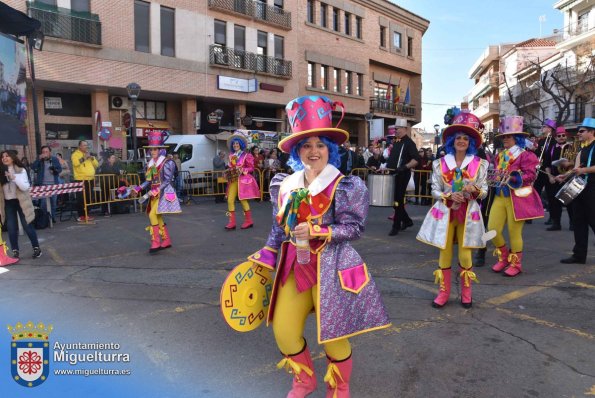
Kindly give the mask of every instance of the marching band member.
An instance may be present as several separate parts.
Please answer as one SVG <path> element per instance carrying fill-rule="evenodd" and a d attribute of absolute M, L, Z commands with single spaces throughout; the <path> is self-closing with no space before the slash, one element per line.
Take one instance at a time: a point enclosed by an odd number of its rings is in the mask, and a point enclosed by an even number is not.
<path fill-rule="evenodd" d="M 148 134 L 148 146 L 143 147 L 150 150 L 151 159 L 147 164 L 145 172 L 145 181 L 139 186 L 134 187 L 132 191 L 134 196 L 138 195 L 143 189 L 148 189 L 148 192 L 144 195 L 150 198 L 146 210 L 150 222 L 150 226 L 146 228 L 150 233 L 151 239 L 150 253 L 154 253 L 160 250 L 171 247 L 171 238 L 168 230 L 163 218 L 163 214 L 176 214 L 182 212 L 173 182 L 176 166 L 174 161 L 166 157 L 166 152 L 164 142 L 165 136 L 162 131 L 150 131 Z"/>
<path fill-rule="evenodd" d="M 545 187 L 548 199 L 548 206 L 550 217 L 552 221 L 552 225 L 545 230 L 550 231 L 556 231 L 561 230 L 562 203 L 554 197 L 563 185 L 555 181 L 555 177 L 560 174 L 558 168 L 553 166 L 552 163 L 564 157 L 566 152 L 571 149 L 571 145 L 567 141 L 567 136 L 565 127 L 561 126 L 556 129 L 555 138 L 555 143 L 550 144 L 545 153 L 543 165 L 545 170 L 545 174 L 548 178 L 548 182 Z M 571 226 L 573 221 L 571 206 L 567 207 Z"/>
<path fill-rule="evenodd" d="M 228 147 L 230 151 L 229 157 L 228 168 L 226 175 L 228 182 L 226 194 L 228 206 L 228 214 L 229 219 L 228 223 L 225 227 L 226 230 L 236 230 L 235 203 L 237 197 L 239 199 L 245 216 L 244 222 L 241 226 L 241 230 L 253 227 L 253 221 L 248 199 L 253 199 L 260 198 L 260 191 L 257 183 L 252 174 L 254 170 L 254 157 L 249 153 L 245 152 L 247 144 L 247 140 L 243 135 L 236 133 L 231 136 L 228 141 Z"/>
<path fill-rule="evenodd" d="M 522 272 L 523 243 L 522 236 L 524 221 L 544 217 L 544 212 L 542 202 L 537 192 L 533 189 L 532 184 L 535 180 L 539 161 L 535 154 L 525 149 L 525 138 L 528 134 L 523 131 L 523 116 L 509 116 L 501 119 L 498 137 L 502 139 L 504 149 L 498 154 L 497 163 L 497 170 L 510 177 L 507 184 L 496 187 L 494 201 L 489 215 L 488 230 L 495 230 L 497 234 L 493 241 L 496 248 L 494 254 L 498 256 L 498 262 L 491 268 L 495 272 L 504 272 L 505 276 L 513 277 Z M 502 232 L 505 224 L 507 224 L 510 243 L 510 250 L 506 245 Z"/>
<path fill-rule="evenodd" d="M 437 200 L 428 213 L 416 238 L 423 242 L 440 248 L 439 269 L 434 272 L 436 282 L 440 285 L 438 295 L 431 304 L 436 308 L 441 308 L 448 302 L 451 288 L 451 266 L 455 236 L 458 247 L 459 264 L 461 268 L 459 275 L 461 279 L 461 305 L 469 309 L 472 305 L 472 296 L 471 281 L 478 282 L 473 269 L 471 249 L 485 247 L 482 237 L 485 232 L 478 199 L 483 199 L 487 194 L 488 187 L 486 182 L 488 162 L 475 155 L 481 145 L 482 138 L 478 129 L 481 124 L 479 119 L 471 113 L 462 112 L 453 119 L 453 124 L 444 129 L 443 138 L 446 155 L 434 161 L 432 165 L 432 196 Z"/>
<path fill-rule="evenodd" d="M 573 171 L 576 176 L 584 176 L 585 186 L 584 188 L 573 201 L 571 205 L 574 211 L 574 232 L 575 244 L 573 250 L 573 254 L 568 258 L 563 259 L 559 262 L 566 264 L 578 263 L 579 264 L 585 264 L 587 256 L 589 227 L 595 234 L 595 161 L 594 157 L 595 141 L 595 118 L 586 118 L 578 128 L 578 137 L 582 144 L 582 148 L 576 159 L 575 166 Z M 558 176 L 556 181 L 561 182 L 564 176 Z"/>
<path fill-rule="evenodd" d="M 327 397 L 349 398 L 349 386 L 352 367 L 352 351 L 348 337 L 390 326 L 389 320 L 379 292 L 363 260 L 349 243 L 361 237 L 368 211 L 369 197 L 365 183 L 357 176 L 343 176 L 338 169 L 339 163 L 338 147 L 348 139 L 348 132 L 332 127 L 332 109 L 343 104 L 321 96 L 298 97 L 287 104 L 286 110 L 293 133 L 279 143 L 280 150 L 291 155 L 289 163 L 295 174 L 276 174 L 270 186 L 274 218 L 272 228 L 265 247 L 247 259 L 276 271 L 275 279 L 267 321 L 272 323 L 275 339 L 284 359 L 277 365 L 294 374 L 293 385 L 287 397 L 304 397 L 315 391 L 317 383 L 310 351 L 303 336 L 307 316 L 313 309 L 316 314 L 318 343 L 323 344 L 328 360 L 328 367 L 324 379 L 327 384 Z"/>

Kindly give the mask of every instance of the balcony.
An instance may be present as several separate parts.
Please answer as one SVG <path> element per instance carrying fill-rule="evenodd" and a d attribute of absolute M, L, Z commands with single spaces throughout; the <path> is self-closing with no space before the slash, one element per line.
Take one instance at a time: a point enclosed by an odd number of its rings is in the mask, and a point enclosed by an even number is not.
<path fill-rule="evenodd" d="M 102 45 L 102 39 L 101 35 L 102 31 L 98 15 L 84 12 L 77 12 L 40 3 L 35 2 L 33 3 L 28 3 L 28 12 L 31 17 L 41 21 L 41 29 L 45 36 L 54 37 L 79 42 L 97 45 Z"/>
<path fill-rule="evenodd" d="M 480 105 L 473 110 L 472 113 L 479 118 L 483 120 L 483 119 L 494 115 L 498 115 L 499 113 L 499 105 L 498 103 L 488 102 L 486 100 L 486 102 Z"/>
<path fill-rule="evenodd" d="M 406 104 L 402 102 L 394 103 L 393 101 L 378 97 L 370 97 L 370 108 L 371 112 L 376 113 L 382 113 L 401 116 L 410 117 L 416 117 L 416 109 L 414 105 Z"/>
<path fill-rule="evenodd" d="M 489 75 L 486 74 L 480 78 L 471 91 L 468 97 L 470 101 L 474 101 L 474 100 L 488 92 L 490 89 L 494 89 L 498 88 L 499 79 L 497 74 Z"/>
<path fill-rule="evenodd" d="M 291 13 L 277 7 L 267 5 L 266 3 L 256 0 L 209 0 L 208 4 L 210 9 L 226 12 L 232 12 L 241 16 L 248 17 L 252 19 L 264 22 L 268 24 L 277 26 L 283 29 L 292 30 Z"/>
<path fill-rule="evenodd" d="M 292 77 L 292 62 L 286 60 L 237 50 L 217 45 L 211 45 L 210 50 L 209 63 L 213 66 L 235 69 L 253 72 L 260 74 L 267 74 L 289 79 Z"/>
<path fill-rule="evenodd" d="M 540 94 L 541 89 L 538 87 L 523 92 L 519 95 L 515 96 L 515 101 L 518 107 L 526 107 L 534 104 L 540 102 Z"/>
<path fill-rule="evenodd" d="M 585 43 L 589 43 L 595 36 L 595 26 L 589 26 L 586 20 L 579 23 L 568 25 L 564 30 L 563 40 L 558 43 L 556 47 L 561 50 L 566 50 L 571 49 L 581 44 Z"/>

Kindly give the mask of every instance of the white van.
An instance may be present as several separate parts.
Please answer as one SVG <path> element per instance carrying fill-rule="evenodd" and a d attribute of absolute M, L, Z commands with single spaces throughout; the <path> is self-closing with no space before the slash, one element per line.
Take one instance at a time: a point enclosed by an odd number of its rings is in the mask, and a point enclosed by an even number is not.
<path fill-rule="evenodd" d="M 213 159 L 217 154 L 217 143 L 214 136 L 196 135 L 170 135 L 164 143 L 168 146 L 167 153 L 178 153 L 182 164 L 182 171 L 187 171 L 191 173 L 205 171 L 213 169 Z M 219 150 L 225 149 L 225 141 L 219 141 Z"/>

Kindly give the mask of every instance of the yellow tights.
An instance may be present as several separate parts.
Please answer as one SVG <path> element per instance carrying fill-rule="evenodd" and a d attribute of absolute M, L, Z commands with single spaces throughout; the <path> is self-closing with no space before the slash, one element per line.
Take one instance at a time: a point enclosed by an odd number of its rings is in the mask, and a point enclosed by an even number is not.
<path fill-rule="evenodd" d="M 157 213 L 159 198 L 157 197 L 151 197 L 150 202 L 150 210 L 148 216 L 149 216 L 150 224 L 153 226 L 158 225 L 161 227 L 164 225 L 163 216 Z"/>
<path fill-rule="evenodd" d="M 453 252 L 453 242 L 455 233 L 456 233 L 458 245 L 458 256 L 461 267 L 465 269 L 470 269 L 472 266 L 472 260 L 471 249 L 462 247 L 462 243 L 464 238 L 464 224 L 459 224 L 458 220 L 452 220 L 449 225 L 447 233 L 446 248 L 440 250 L 439 261 L 439 267 L 442 269 L 447 269 L 451 267 Z"/>
<path fill-rule="evenodd" d="M 497 234 L 493 241 L 493 242 L 496 247 L 500 247 L 506 244 L 505 240 L 502 233 L 504 228 L 504 224 L 507 224 L 511 251 L 515 253 L 522 252 L 523 248 L 522 232 L 524 224 L 524 221 L 515 221 L 513 212 L 512 199 L 508 197 L 496 196 L 492 205 L 489 217 L 488 226 L 488 230 L 495 230 Z"/>
<path fill-rule="evenodd" d="M 228 204 L 228 212 L 235 212 L 235 201 L 238 194 L 238 180 L 228 184 L 227 200 Z M 240 200 L 241 205 L 244 212 L 251 210 L 248 203 L 248 200 Z"/>
<path fill-rule="evenodd" d="M 318 285 L 304 292 L 298 293 L 296 287 L 294 274 L 292 271 L 285 284 L 278 287 L 277 295 L 273 320 L 272 325 L 275 338 L 278 346 L 281 352 L 286 355 L 290 355 L 298 353 L 302 350 L 304 343 L 303 333 L 307 316 L 313 308 L 318 311 L 317 305 Z M 328 356 L 337 361 L 347 359 L 351 354 L 351 347 L 348 339 L 344 338 L 323 344 L 324 349 Z"/>

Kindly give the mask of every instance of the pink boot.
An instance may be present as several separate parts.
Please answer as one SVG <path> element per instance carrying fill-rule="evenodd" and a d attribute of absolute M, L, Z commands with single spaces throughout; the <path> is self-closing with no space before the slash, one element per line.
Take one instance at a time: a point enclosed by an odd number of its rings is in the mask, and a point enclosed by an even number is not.
<path fill-rule="evenodd" d="M 479 283 L 475 273 L 472 270 L 472 268 L 467 269 L 461 268 L 460 276 L 461 280 L 461 303 L 464 308 L 472 308 L 472 294 L 471 281 Z"/>
<path fill-rule="evenodd" d="M 253 222 L 250 209 L 244 213 L 245 215 L 245 220 L 241 227 L 241 229 L 253 228 Z"/>
<path fill-rule="evenodd" d="M 314 369 L 309 349 L 305 343 L 303 350 L 299 353 L 294 355 L 288 355 L 276 365 L 279 369 L 284 367 L 289 374 L 294 374 L 292 385 L 292 389 L 288 393 L 287 398 L 304 398 L 316 390 L 317 384 L 316 378 L 314 374 Z"/>
<path fill-rule="evenodd" d="M 435 279 L 435 283 L 440 285 L 439 292 L 437 296 L 432 303 L 433 308 L 440 308 L 444 306 L 447 302 L 449 298 L 450 294 L 451 286 L 451 268 L 446 269 L 439 269 L 434 272 Z"/>
<path fill-rule="evenodd" d="M 326 398 L 350 398 L 349 385 L 352 368 L 352 358 L 350 355 L 349 358 L 339 362 L 334 361 L 328 357 L 328 365 L 326 374 L 324 380 L 327 384 L 327 389 Z"/>
<path fill-rule="evenodd" d="M 164 225 L 160 227 L 160 235 L 162 240 L 160 245 L 161 249 L 164 249 L 172 247 L 171 243 L 171 239 L 169 235 L 168 230 L 165 224 Z"/>
<path fill-rule="evenodd" d="M 146 228 L 150 231 L 151 239 L 151 245 L 149 251 L 149 253 L 154 253 L 160 250 L 161 248 L 160 236 L 159 229 L 159 225 L 154 225 Z"/>
<path fill-rule="evenodd" d="M 0 236 L 0 266 L 8 266 L 16 263 L 20 260 L 18 258 L 14 258 L 7 255 L 7 248 L 6 243 L 2 242 L 2 238 Z"/>
<path fill-rule="evenodd" d="M 494 265 L 492 266 L 492 270 L 495 272 L 500 272 L 506 268 L 509 264 L 508 258 L 509 254 L 509 250 L 508 249 L 505 245 L 503 246 L 495 249 L 494 254 L 494 255 L 498 257 L 498 262 Z"/>
<path fill-rule="evenodd" d="M 229 216 L 229 221 L 227 225 L 225 227 L 226 230 L 235 230 L 236 228 L 236 223 L 235 212 L 233 211 L 231 211 L 226 214 Z"/>
<path fill-rule="evenodd" d="M 521 263 L 523 255 L 522 252 L 510 253 L 508 259 L 510 266 L 504 271 L 504 275 L 509 277 L 513 277 L 518 275 L 518 274 L 522 272 L 522 265 Z"/>

